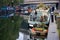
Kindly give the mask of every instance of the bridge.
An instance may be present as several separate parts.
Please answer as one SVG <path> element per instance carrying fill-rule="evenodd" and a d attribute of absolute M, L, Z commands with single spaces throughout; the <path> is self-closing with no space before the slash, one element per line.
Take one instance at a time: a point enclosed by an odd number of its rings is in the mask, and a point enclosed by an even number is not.
<path fill-rule="evenodd" d="M 24 4 L 28 4 L 35 3 L 59 3 L 59 0 L 24 0 Z"/>

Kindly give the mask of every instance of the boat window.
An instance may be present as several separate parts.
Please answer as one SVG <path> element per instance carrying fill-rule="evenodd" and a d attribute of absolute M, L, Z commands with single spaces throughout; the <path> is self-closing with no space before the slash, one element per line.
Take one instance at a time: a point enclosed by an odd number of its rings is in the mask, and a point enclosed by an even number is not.
<path fill-rule="evenodd" d="M 35 21 L 39 22 L 40 21 L 41 22 L 46 21 L 47 21 L 47 17 L 48 18 L 45 14 L 43 17 L 43 13 L 40 11 L 36 11 L 38 12 L 33 11 L 32 13 L 31 11 L 30 17 L 30 21 Z M 43 18 L 41 18 L 42 16 Z M 40 20 L 42 20 L 43 19 L 43 21 Z"/>

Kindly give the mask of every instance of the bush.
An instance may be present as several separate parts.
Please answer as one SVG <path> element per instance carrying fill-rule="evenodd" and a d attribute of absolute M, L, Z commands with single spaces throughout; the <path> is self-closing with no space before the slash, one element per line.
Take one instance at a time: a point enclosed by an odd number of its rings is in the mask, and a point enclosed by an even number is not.
<path fill-rule="evenodd" d="M 23 19 L 21 17 L 17 16 L 12 16 L 14 17 L 4 18 L 0 18 L 0 40 L 16 40 L 16 39 L 18 36 L 19 32 L 19 28 L 21 23 Z"/>
<path fill-rule="evenodd" d="M 59 40 L 60 40 L 60 29 L 58 29 L 59 35 Z"/>
<path fill-rule="evenodd" d="M 57 19 L 57 26 L 59 34 L 59 39 L 60 37 L 60 17 L 58 18 Z"/>
<path fill-rule="evenodd" d="M 57 24 L 59 30 L 60 28 L 60 18 L 57 18 Z"/>

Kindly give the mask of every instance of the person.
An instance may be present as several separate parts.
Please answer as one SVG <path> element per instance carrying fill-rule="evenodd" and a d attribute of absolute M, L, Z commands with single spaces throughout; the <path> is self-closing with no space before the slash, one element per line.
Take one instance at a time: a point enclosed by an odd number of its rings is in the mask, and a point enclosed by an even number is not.
<path fill-rule="evenodd" d="M 9 4 L 8 3 L 6 13 L 9 14 L 10 12 L 11 5 Z"/>
<path fill-rule="evenodd" d="M 28 8 L 27 12 L 28 10 L 28 15 L 31 15 L 29 14 L 33 11 L 32 10 L 29 6 Z"/>
<path fill-rule="evenodd" d="M 51 22 L 54 22 L 53 13 L 52 11 L 51 14 Z"/>
<path fill-rule="evenodd" d="M 57 11 L 55 14 L 55 20 L 57 20 L 57 15 L 59 15 L 59 13 Z"/>
<path fill-rule="evenodd" d="M 35 9 L 35 14 L 33 16 L 33 21 L 35 21 L 37 17 L 37 11 Z"/>
<path fill-rule="evenodd" d="M 41 22 L 43 22 L 44 18 L 45 17 L 41 16 L 40 21 Z"/>
<path fill-rule="evenodd" d="M 16 6 L 16 11 L 17 15 L 20 15 L 21 11 L 21 7 L 20 9 L 19 6 Z"/>
<path fill-rule="evenodd" d="M 44 17 L 45 21 L 47 21 L 47 17 L 48 18 L 45 14 Z"/>
<path fill-rule="evenodd" d="M 54 7 L 52 7 L 52 13 L 54 11 Z"/>
<path fill-rule="evenodd" d="M 31 14 L 30 16 L 30 20 L 31 22 L 33 18 Z"/>

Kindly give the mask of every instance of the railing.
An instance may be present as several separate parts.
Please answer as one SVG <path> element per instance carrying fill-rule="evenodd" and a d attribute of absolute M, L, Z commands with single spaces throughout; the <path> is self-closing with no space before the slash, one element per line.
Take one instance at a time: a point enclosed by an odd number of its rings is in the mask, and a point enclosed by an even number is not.
<path fill-rule="evenodd" d="M 16 12 L 13 10 L 0 10 L 0 17 L 9 17 L 10 14 L 13 14 Z M 14 15 L 12 15 L 12 16 L 13 16 Z"/>
<path fill-rule="evenodd" d="M 44 3 L 58 3 L 60 1 L 58 0 L 25 0 L 24 3 L 41 3 L 39 2 Z"/>

